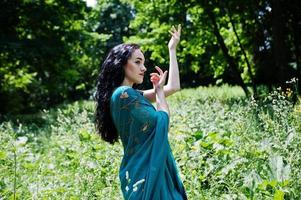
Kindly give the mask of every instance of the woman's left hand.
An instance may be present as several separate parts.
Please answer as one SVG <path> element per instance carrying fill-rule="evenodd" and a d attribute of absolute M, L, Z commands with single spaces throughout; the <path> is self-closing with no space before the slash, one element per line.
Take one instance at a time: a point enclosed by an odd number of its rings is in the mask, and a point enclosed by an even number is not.
<path fill-rule="evenodd" d="M 177 30 L 173 25 L 170 31 L 169 32 L 172 36 L 168 44 L 168 48 L 171 49 L 169 50 L 176 49 L 176 47 L 180 40 L 181 30 L 181 24 L 179 24 L 177 28 Z"/>
<path fill-rule="evenodd" d="M 168 71 L 167 70 L 163 72 L 161 68 L 157 66 L 154 68 L 156 68 L 159 73 L 160 74 L 156 73 L 152 73 L 150 74 L 151 78 L 150 79 L 153 84 L 153 86 L 155 90 L 158 89 L 163 89 L 163 87 L 165 84 Z"/>

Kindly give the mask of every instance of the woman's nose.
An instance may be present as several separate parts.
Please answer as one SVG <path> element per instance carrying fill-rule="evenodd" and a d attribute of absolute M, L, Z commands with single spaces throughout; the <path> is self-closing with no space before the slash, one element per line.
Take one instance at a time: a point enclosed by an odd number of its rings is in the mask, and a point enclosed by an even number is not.
<path fill-rule="evenodd" d="M 142 67 L 143 72 L 147 71 L 147 69 L 143 64 L 143 69 Z"/>

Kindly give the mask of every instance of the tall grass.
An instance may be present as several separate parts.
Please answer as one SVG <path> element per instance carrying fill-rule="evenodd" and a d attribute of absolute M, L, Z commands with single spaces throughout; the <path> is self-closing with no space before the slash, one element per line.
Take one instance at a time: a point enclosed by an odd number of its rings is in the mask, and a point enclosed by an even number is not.
<path fill-rule="evenodd" d="M 171 111 L 171 126 L 169 134 L 170 143 L 190 200 L 191 199 L 299 199 L 301 195 L 301 107 L 300 103 L 294 106 L 287 100 L 287 96 L 276 90 L 268 95 L 260 101 L 245 98 L 242 90 L 237 87 L 222 86 L 218 87 L 187 89 L 183 90 L 167 98 Z M 30 116 L 20 116 L 9 119 L 0 124 L 0 199 L 123 199 L 119 186 L 118 171 L 123 152 L 121 144 L 110 145 L 100 140 L 99 136 L 95 134 L 93 122 L 94 102 L 84 101 L 65 105 Z"/>

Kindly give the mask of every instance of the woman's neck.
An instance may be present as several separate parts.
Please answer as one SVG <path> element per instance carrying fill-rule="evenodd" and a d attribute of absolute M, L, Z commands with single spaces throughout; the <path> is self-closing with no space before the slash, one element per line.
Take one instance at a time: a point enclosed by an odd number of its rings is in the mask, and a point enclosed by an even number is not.
<path fill-rule="evenodd" d="M 128 86 L 132 87 L 133 86 L 133 82 L 128 81 L 126 78 L 125 78 L 122 83 L 121 86 Z"/>

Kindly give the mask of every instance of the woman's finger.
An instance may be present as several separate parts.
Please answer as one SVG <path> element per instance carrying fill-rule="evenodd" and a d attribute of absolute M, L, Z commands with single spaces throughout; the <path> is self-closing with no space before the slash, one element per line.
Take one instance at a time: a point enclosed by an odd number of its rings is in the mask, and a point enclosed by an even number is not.
<path fill-rule="evenodd" d="M 150 73 L 151 76 L 155 75 L 158 76 L 160 75 L 156 73 Z"/>
<path fill-rule="evenodd" d="M 178 24 L 178 33 L 181 33 L 181 24 Z"/>
<path fill-rule="evenodd" d="M 165 79 L 167 75 L 168 71 L 167 69 L 163 74 L 163 78 Z"/>
<path fill-rule="evenodd" d="M 162 69 L 157 66 L 154 67 L 159 71 L 160 75 L 163 75 L 163 71 L 161 70 Z"/>
<path fill-rule="evenodd" d="M 159 80 L 152 77 L 150 80 L 152 81 L 157 80 Z"/>
<path fill-rule="evenodd" d="M 154 83 L 158 83 L 159 81 L 159 79 L 151 79 L 150 81 Z"/>
<path fill-rule="evenodd" d="M 150 78 L 153 80 L 160 80 L 160 78 L 156 76 Z"/>
<path fill-rule="evenodd" d="M 176 38 L 180 36 L 176 33 L 174 33 L 170 32 L 171 35 Z"/>
<path fill-rule="evenodd" d="M 155 78 L 153 77 L 157 78 L 161 78 L 160 77 L 159 75 L 152 75 L 151 78 Z"/>
<path fill-rule="evenodd" d="M 166 77 L 168 72 L 167 69 L 163 74 L 159 81 L 159 84 L 163 84 L 164 85 L 166 81 Z"/>
<path fill-rule="evenodd" d="M 157 74 L 153 75 L 151 75 L 151 78 L 159 78 L 161 77 Z"/>
<path fill-rule="evenodd" d="M 172 29 L 175 33 L 177 31 L 174 25 L 173 24 Z"/>

